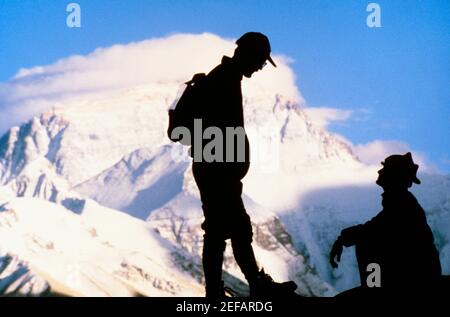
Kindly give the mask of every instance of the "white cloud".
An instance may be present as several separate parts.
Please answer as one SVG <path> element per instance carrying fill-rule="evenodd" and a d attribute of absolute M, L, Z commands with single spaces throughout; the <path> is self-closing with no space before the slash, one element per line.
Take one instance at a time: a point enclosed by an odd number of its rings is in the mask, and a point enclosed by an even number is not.
<path fill-rule="evenodd" d="M 395 140 L 377 140 L 362 144 L 354 145 L 353 148 L 354 152 L 363 163 L 370 165 L 379 165 L 387 157 L 394 154 L 404 154 L 408 152 L 411 152 L 415 163 L 419 164 L 419 170 L 423 172 L 437 172 L 437 168 L 432 164 L 429 161 L 425 154 L 423 153 L 412 150 L 409 145 L 403 142 Z"/>
<path fill-rule="evenodd" d="M 323 107 L 309 107 L 304 109 L 307 114 L 312 122 L 317 125 L 323 128 L 327 128 L 330 123 L 335 122 L 342 122 L 346 121 L 351 117 L 353 112 L 351 110 L 347 110 L 335 108 Z"/>
<path fill-rule="evenodd" d="M 376 140 L 363 144 L 355 144 L 350 140 L 339 134 L 333 134 L 334 137 L 349 145 L 353 150 L 354 154 L 364 163 L 368 165 L 379 165 L 387 157 L 394 154 L 404 154 L 408 152 L 412 153 L 414 161 L 420 166 L 420 171 L 425 172 L 439 172 L 438 168 L 428 159 L 425 153 L 414 151 L 407 143 L 396 140 Z M 352 111 L 337 108 L 323 107 L 309 107 L 304 109 L 313 123 L 326 129 L 332 122 L 359 121 L 366 121 L 371 112 L 370 109 L 363 108 Z"/>
<path fill-rule="evenodd" d="M 235 48 L 234 40 L 224 39 L 212 34 L 177 34 L 162 38 L 152 39 L 104 48 L 99 48 L 85 56 L 73 56 L 59 60 L 50 65 L 33 67 L 28 69 L 22 69 L 10 80 L 0 84 L 0 132 L 4 132 L 8 128 L 30 118 L 51 107 L 57 103 L 61 103 L 69 100 L 99 97 L 117 93 L 121 90 L 153 82 L 182 82 L 190 79 L 193 74 L 200 72 L 208 72 L 219 63 L 223 55 L 231 56 Z M 299 101 L 303 100 L 295 84 L 295 76 L 289 65 L 291 61 L 286 57 L 278 55 L 274 57 L 278 66 L 277 68 L 267 66 L 264 71 L 252 77 L 252 82 L 268 87 L 272 87 L 285 96 Z"/>

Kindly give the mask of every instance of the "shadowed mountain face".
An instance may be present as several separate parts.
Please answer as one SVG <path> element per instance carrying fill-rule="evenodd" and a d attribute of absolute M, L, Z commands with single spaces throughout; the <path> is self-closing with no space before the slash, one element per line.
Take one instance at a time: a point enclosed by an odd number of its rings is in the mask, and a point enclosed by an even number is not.
<path fill-rule="evenodd" d="M 4 254 L 0 256 L 0 293 L 3 296 L 51 296 L 50 288 L 47 282 L 31 270 L 26 264 L 22 262 L 15 256 Z"/>
<path fill-rule="evenodd" d="M 19 127 L 13 128 L 0 139 L 0 205 L 13 202 L 0 213 L 0 235 L 11 239 L 1 239 L 0 249 L 19 256 L 34 266 L 39 265 L 43 255 L 53 258 L 56 264 L 43 273 L 77 294 L 89 295 L 134 294 L 169 296 L 184 294 L 202 296 L 202 276 L 199 256 L 202 240 L 200 225 L 202 217 L 198 193 L 187 162 L 173 161 L 172 155 L 174 148 L 166 138 L 167 110 L 175 98 L 180 83 L 171 82 L 144 85 L 107 99 L 76 103 L 48 111 Z M 260 263 L 275 279 L 297 281 L 301 294 L 320 296 L 332 294 L 357 284 L 358 276 L 350 251 L 346 252 L 340 270 L 332 272 L 326 257 L 337 233 L 344 227 L 366 220 L 379 211 L 379 191 L 375 188 L 376 168 L 363 166 L 354 156 L 350 148 L 328 132 L 313 125 L 296 101 L 285 98 L 272 89 L 246 83 L 244 101 L 246 124 L 255 160 L 244 182 L 245 205 L 252 218 L 255 235 L 255 250 Z M 450 201 L 449 178 L 445 176 L 425 176 L 421 185 L 413 189 L 426 212 L 440 251 L 444 272 L 448 275 Z M 243 278 L 228 252 L 226 259 L 227 281 L 244 292 Z M 83 282 L 78 286 L 70 284 L 60 266 L 67 267 L 74 262 Z M 60 226 L 61 230 L 47 236 L 36 219 L 44 219 L 53 226 Z M 49 202 L 56 206 L 54 213 L 48 214 Z M 134 217 L 120 218 L 118 210 Z M 17 219 L 11 215 L 16 208 L 21 216 Z M 82 250 L 88 245 L 95 245 L 88 253 Z M 131 235 L 136 229 L 144 235 Z M 22 249 L 18 246 L 25 241 L 27 246 Z M 160 239 L 162 247 L 154 247 Z M 71 226 L 80 231 L 70 231 Z M 156 276 L 160 269 L 162 278 Z M 273 154 L 267 162 L 268 153 Z"/>
<path fill-rule="evenodd" d="M 93 178 L 75 187 L 76 191 L 84 196 L 89 197 L 106 206 L 123 211 L 131 215 L 141 219 L 146 219 L 151 211 L 163 206 L 176 196 L 181 191 L 184 177 L 184 173 L 188 166 L 188 163 L 180 163 L 178 164 L 171 159 L 171 146 L 163 146 L 155 151 L 148 148 L 139 149 L 126 156 L 116 164 Z"/>

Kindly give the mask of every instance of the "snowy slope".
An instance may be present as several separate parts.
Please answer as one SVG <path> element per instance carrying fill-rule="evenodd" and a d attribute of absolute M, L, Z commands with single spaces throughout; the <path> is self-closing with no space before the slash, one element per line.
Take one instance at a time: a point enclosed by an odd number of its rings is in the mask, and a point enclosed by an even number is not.
<path fill-rule="evenodd" d="M 200 281 L 198 260 L 194 259 L 163 239 L 143 222 L 127 215 L 101 206 L 92 201 L 86 201 L 81 214 L 75 214 L 60 205 L 35 198 L 14 198 L 0 207 L 0 241 L 8 241 L 2 245 L 5 252 L 17 255 L 21 259 L 26 260 L 40 276 L 47 280 L 53 290 L 63 294 L 87 296 L 129 296 L 136 295 L 159 296 L 180 296 L 185 295 L 200 296 L 202 292 Z M 187 271 L 181 268 L 187 264 L 182 261 L 189 262 L 193 270 Z"/>
<path fill-rule="evenodd" d="M 302 255 L 298 252 L 293 244 L 291 236 L 285 229 L 283 225 L 275 214 L 257 204 L 248 197 L 244 197 L 244 202 L 252 220 L 253 232 L 253 246 L 260 267 L 264 267 L 266 272 L 270 273 L 274 279 L 279 281 L 294 280 L 299 286 L 299 293 L 306 296 L 322 296 L 335 294 L 334 289 L 322 281 L 317 275 L 316 271 L 307 263 Z M 203 231 L 200 227 L 203 220 L 199 195 L 193 179 L 190 168 L 186 173 L 183 192 L 161 208 L 152 212 L 148 220 L 153 227 L 157 228 L 162 236 L 179 245 L 185 250 L 193 254 L 201 256 Z M 228 245 L 226 253 L 224 267 L 231 274 L 245 280 L 232 255 L 231 246 Z"/>
<path fill-rule="evenodd" d="M 74 190 L 85 196 L 90 197 L 105 206 L 127 212 L 129 214 L 142 219 L 146 219 L 152 210 L 159 208 L 172 199 L 181 191 L 185 171 L 188 166 L 188 162 L 176 162 L 171 159 L 171 155 L 172 147 L 167 145 L 155 150 L 147 148 L 139 149 L 126 156 L 116 164 L 93 178 L 75 187 Z"/>

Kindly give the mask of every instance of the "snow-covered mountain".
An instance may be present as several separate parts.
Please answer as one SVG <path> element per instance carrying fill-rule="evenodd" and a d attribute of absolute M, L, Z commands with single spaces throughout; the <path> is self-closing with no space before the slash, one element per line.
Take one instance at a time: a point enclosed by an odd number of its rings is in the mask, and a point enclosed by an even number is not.
<path fill-rule="evenodd" d="M 112 98 L 55 108 L 36 117 L 20 127 L 13 128 L 0 140 L 1 175 L 3 198 L 2 216 L 7 223 L 11 223 L 10 217 L 16 218 L 16 203 L 28 225 L 22 231 L 2 225 L 4 235 L 15 234 L 8 240 L 25 242 L 34 230 L 38 231 L 31 240 L 37 244 L 22 249 L 14 245 L 6 249 L 39 267 L 43 258 L 55 258 L 58 267 L 66 266 L 73 262 L 82 270 L 94 271 L 98 269 L 98 263 L 92 268 L 93 257 L 85 259 L 79 252 L 87 245 L 94 247 L 99 230 L 94 225 L 83 223 L 90 214 L 101 214 L 103 219 L 98 221 L 107 224 L 111 230 L 117 230 L 116 241 L 109 236 L 102 241 L 112 246 L 134 229 L 124 221 L 115 224 L 111 219 L 117 212 L 107 207 L 122 211 L 143 220 L 149 218 L 148 222 L 141 222 L 144 227 L 159 232 L 169 246 L 173 246 L 188 254 L 185 261 L 191 262 L 189 266 L 199 267 L 200 231 L 201 212 L 198 196 L 189 171 L 189 162 L 173 160 L 174 145 L 168 144 L 165 134 L 167 119 L 166 111 L 175 98 L 179 85 L 175 83 L 162 85 L 150 85 L 130 90 Z M 273 277 L 296 279 L 302 286 L 302 293 L 309 295 L 333 294 L 332 288 L 323 282 L 295 249 L 289 235 L 274 213 L 259 207 L 264 217 L 254 217 L 255 225 L 262 238 L 255 239 L 260 248 L 261 264 L 269 269 L 273 266 Z M 302 130 L 296 132 L 306 134 L 308 129 L 315 130 L 309 122 L 303 122 L 302 111 L 295 105 L 273 92 L 271 96 L 264 96 L 258 100 L 247 99 L 247 111 L 251 111 L 248 122 L 249 130 L 259 128 L 259 121 L 264 115 L 255 104 L 269 98 L 264 105 L 269 106 L 277 119 L 270 123 L 270 142 L 290 142 L 288 132 L 296 119 L 303 123 Z M 190 246 L 169 235 L 164 217 L 173 206 L 180 203 L 180 197 L 197 201 L 194 213 L 184 213 L 184 207 L 174 211 L 192 222 L 197 241 Z M 50 274 L 49 269 L 40 269 L 44 276 L 51 276 L 50 280 L 60 283 L 73 294 L 130 294 L 118 286 L 113 287 L 116 273 L 124 263 L 108 259 L 108 263 L 116 263 L 118 267 L 101 267 L 112 275 L 99 290 L 88 284 L 76 290 L 61 281 L 66 273 L 59 268 L 57 277 Z M 318 153 L 309 152 L 304 162 L 312 164 L 315 158 L 321 155 L 337 161 L 351 160 L 352 155 L 344 145 L 336 141 L 336 146 L 344 150 L 341 158 L 338 150 L 328 153 L 329 147 L 318 148 Z M 152 245 L 140 237 L 133 240 L 144 257 L 148 251 L 159 258 L 159 252 L 152 251 Z M 31 216 L 46 217 L 47 230 L 40 231 L 38 221 L 29 220 Z M 311 138 L 333 138 L 328 134 L 318 130 Z M 46 245 L 61 245 L 59 252 L 49 251 Z M 235 266 L 228 263 L 231 272 L 242 279 Z M 71 248 L 77 248 L 80 259 L 74 259 Z M 72 230 L 66 230 L 60 222 L 72 224 Z M 181 286 L 174 294 L 186 294 Z M 101 247 L 95 254 L 108 254 Z M 152 290 L 138 291 L 143 294 L 152 294 Z M 54 235 L 47 237 L 42 236 L 53 231 Z M 68 242 L 75 234 L 76 242 Z M 201 276 L 197 276 L 197 288 L 201 280 Z M 90 274 L 89 279 L 95 279 L 96 274 Z M 119 256 L 126 258 L 121 249 Z M 18 221 L 16 226 L 23 226 L 22 222 Z M 68 217 L 63 222 L 59 217 Z M 64 231 L 67 237 L 60 237 Z M 168 295 L 162 291 L 156 294 Z M 202 274 L 198 268 L 196 274 Z"/>
<path fill-rule="evenodd" d="M 94 296 L 112 295 L 121 296 L 145 295 L 152 296 L 199 296 L 203 294 L 200 254 L 202 239 L 201 223 L 202 215 L 199 197 L 190 168 L 190 162 L 177 156 L 180 146 L 169 143 L 166 135 L 167 111 L 179 92 L 180 83 L 175 81 L 160 81 L 125 90 L 111 97 L 58 104 L 19 127 L 12 127 L 0 140 L 0 250 L 7 256 L 24 261 L 40 282 L 26 283 L 25 293 L 45 292 L 47 283 L 54 292 L 71 295 Z M 244 199 L 254 227 L 254 244 L 259 264 L 277 280 L 294 279 L 299 286 L 298 293 L 310 296 L 328 296 L 359 283 L 352 251 L 345 251 L 340 269 L 332 271 L 328 264 L 327 253 L 340 230 L 349 225 L 368 220 L 380 209 L 380 193 L 373 183 L 376 177 L 376 167 L 362 165 L 354 155 L 350 147 L 339 138 L 312 123 L 304 111 L 298 99 L 281 95 L 276 88 L 264 86 L 257 82 L 247 81 L 243 83 L 246 128 L 250 137 L 253 165 L 244 182 Z M 423 203 L 435 235 L 445 273 L 450 274 L 450 190 L 449 176 L 425 175 L 421 186 L 416 189 L 419 201 Z M 225 265 L 225 282 L 246 293 L 242 275 L 234 262 L 228 247 Z M 21 272 L 23 266 L 15 265 L 11 271 Z M 0 274 L 0 291 L 4 284 Z"/>

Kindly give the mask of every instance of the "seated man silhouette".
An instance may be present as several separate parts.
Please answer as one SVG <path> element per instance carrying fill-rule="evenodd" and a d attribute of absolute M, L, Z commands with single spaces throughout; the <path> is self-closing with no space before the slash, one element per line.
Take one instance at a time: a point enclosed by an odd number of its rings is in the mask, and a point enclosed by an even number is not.
<path fill-rule="evenodd" d="M 358 225 L 344 229 L 334 244 L 330 254 L 330 262 L 333 268 L 337 267 L 336 258 L 339 263 L 343 247 L 355 246 L 361 282 L 361 287 L 342 293 L 348 295 L 419 295 L 429 294 L 435 290 L 441 275 L 441 269 L 438 252 L 435 246 L 432 231 L 428 225 L 424 211 L 412 193 L 408 191 L 412 183 L 421 184 L 416 175 L 419 166 L 414 163 L 410 152 L 403 155 L 392 155 L 386 158 L 381 169 L 376 183 L 383 188 L 382 201 L 382 211 L 369 221 L 364 224 Z M 369 285 L 367 279 L 372 272 L 368 267 L 372 262 L 379 266 L 379 285 Z"/>

